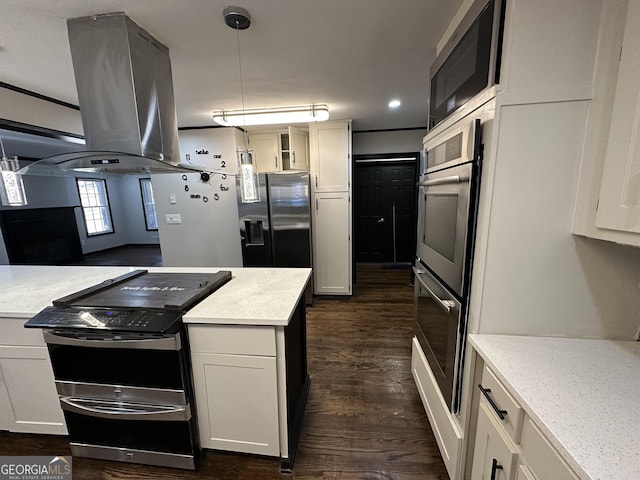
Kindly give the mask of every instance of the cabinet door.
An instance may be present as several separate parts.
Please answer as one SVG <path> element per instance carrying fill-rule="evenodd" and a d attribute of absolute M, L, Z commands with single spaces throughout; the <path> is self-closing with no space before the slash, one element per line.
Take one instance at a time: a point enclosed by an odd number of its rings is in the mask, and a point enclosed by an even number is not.
<path fill-rule="evenodd" d="M 309 124 L 310 162 L 312 177 L 312 183 L 316 192 L 348 191 L 350 186 L 351 166 L 351 138 L 350 123 L 346 121 L 326 122 Z"/>
<path fill-rule="evenodd" d="M 351 283 L 351 237 L 350 204 L 348 192 L 336 192 L 332 193 L 316 193 L 314 197 L 313 224 L 313 244 L 314 256 L 313 263 L 315 294 L 334 294 L 350 295 L 352 290 Z"/>
<path fill-rule="evenodd" d="M 309 156 L 308 152 L 309 148 L 309 133 L 294 127 L 289 127 L 290 157 L 290 169 L 295 170 L 309 170 Z"/>
<path fill-rule="evenodd" d="M 640 58 L 637 53 L 640 42 L 640 0 L 629 0 L 616 89 L 600 193 L 596 222 L 596 227 L 636 233 L 640 233 Z M 639 239 L 635 244 L 640 245 Z"/>
<path fill-rule="evenodd" d="M 62 411 L 58 399 L 53 372 L 46 347 L 17 347 L 1 346 L 0 351 L 0 383 L 4 382 L 4 387 L 0 384 L 0 407 L 10 407 L 0 417 L 2 427 L 14 432 L 52 434 L 66 434 L 67 432 Z"/>
<path fill-rule="evenodd" d="M 259 173 L 279 171 L 281 170 L 281 162 L 279 161 L 278 150 L 279 150 L 277 133 L 267 133 L 265 134 L 250 134 L 249 139 L 249 145 L 253 148 L 257 167 Z"/>
<path fill-rule="evenodd" d="M 206 448 L 273 456 L 280 456 L 276 363 L 276 357 L 270 357 L 197 353 L 192 353 L 192 362 L 201 445 Z"/>
<path fill-rule="evenodd" d="M 485 402 L 481 400 L 478 416 L 476 435 L 471 476 L 471 480 L 513 480 L 515 476 L 515 471 L 517 464 L 517 450 L 502 427 L 495 422 L 494 418 L 495 414 Z"/>

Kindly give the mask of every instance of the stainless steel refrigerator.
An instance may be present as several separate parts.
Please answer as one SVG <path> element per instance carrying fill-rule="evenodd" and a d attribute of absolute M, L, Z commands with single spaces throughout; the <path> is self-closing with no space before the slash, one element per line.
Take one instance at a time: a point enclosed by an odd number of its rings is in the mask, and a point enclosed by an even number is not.
<path fill-rule="evenodd" d="M 260 202 L 250 203 L 241 203 L 239 178 L 237 182 L 239 219 L 243 261 L 245 267 L 271 266 L 276 267 L 312 267 L 312 259 L 310 209 L 310 177 L 307 172 L 259 173 Z M 310 294 L 306 294 L 306 301 L 310 304 Z M 310 283 L 309 292 L 314 292 Z"/>

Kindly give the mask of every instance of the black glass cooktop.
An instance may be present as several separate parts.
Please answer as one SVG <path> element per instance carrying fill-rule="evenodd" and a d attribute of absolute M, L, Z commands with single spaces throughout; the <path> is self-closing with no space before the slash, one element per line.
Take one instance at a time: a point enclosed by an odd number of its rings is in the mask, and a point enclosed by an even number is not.
<path fill-rule="evenodd" d="M 175 331 L 181 323 L 182 314 L 226 283 L 231 279 L 231 271 L 221 271 L 214 273 L 149 273 L 145 270 L 138 270 L 101 283 L 59 299 L 53 301 L 53 306 L 45 308 L 24 325 L 28 328 L 80 329 L 132 332 L 163 333 Z"/>

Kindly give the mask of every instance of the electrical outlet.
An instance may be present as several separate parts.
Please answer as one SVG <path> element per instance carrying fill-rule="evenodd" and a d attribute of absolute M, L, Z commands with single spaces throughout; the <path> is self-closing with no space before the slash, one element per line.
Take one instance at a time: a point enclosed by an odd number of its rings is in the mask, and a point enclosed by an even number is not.
<path fill-rule="evenodd" d="M 169 196 L 170 205 L 171 204 L 176 204 L 176 197 L 175 193 L 171 193 Z"/>
<path fill-rule="evenodd" d="M 181 214 L 165 214 L 165 223 L 168 224 L 181 224 Z"/>

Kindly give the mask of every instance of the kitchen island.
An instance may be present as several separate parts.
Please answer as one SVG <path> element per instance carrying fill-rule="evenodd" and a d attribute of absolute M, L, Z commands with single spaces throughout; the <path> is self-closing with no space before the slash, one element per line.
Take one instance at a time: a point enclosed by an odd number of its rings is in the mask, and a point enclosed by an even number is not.
<path fill-rule="evenodd" d="M 210 273 L 222 270 L 232 271 L 232 279 L 185 314 L 183 318 L 189 334 L 201 445 L 205 448 L 261 454 L 280 458 L 284 471 L 292 468 L 309 386 L 306 364 L 306 337 L 303 293 L 311 274 L 311 269 L 231 268 L 154 268 L 143 268 L 149 272 L 178 273 Z M 0 281 L 3 287 L 0 297 L 0 316 L 2 320 L 0 339 L 0 429 L 18 432 L 64 434 L 66 430 L 55 387 L 52 369 L 41 331 L 22 328 L 25 321 L 50 304 L 53 300 L 136 269 L 131 267 L 2 266 L 0 270 Z"/>
<path fill-rule="evenodd" d="M 533 479 L 634 480 L 640 478 L 638 411 L 640 392 L 638 373 L 640 369 L 640 342 L 593 339 L 580 339 L 477 334 L 469 336 L 471 346 L 478 355 L 482 373 L 475 383 L 482 383 L 499 409 L 504 409 L 506 419 L 493 422 L 503 439 L 502 443 L 509 452 L 503 465 L 506 473 L 508 462 L 517 474 L 517 479 Z M 486 437 L 480 433 L 475 447 L 474 468 Z M 489 413 L 493 417 L 493 408 L 488 408 Z M 507 459 L 513 454 L 514 461 Z"/>

